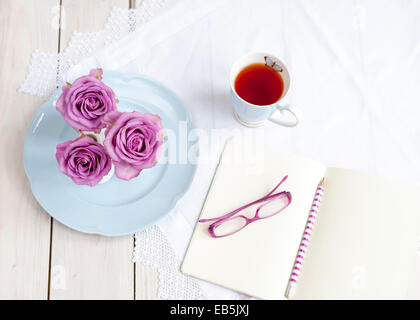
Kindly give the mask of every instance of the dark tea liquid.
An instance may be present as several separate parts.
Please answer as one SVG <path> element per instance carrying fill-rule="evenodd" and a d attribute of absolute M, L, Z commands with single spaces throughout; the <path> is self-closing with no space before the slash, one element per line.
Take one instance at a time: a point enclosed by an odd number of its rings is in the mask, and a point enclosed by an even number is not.
<path fill-rule="evenodd" d="M 249 103 L 262 106 L 272 104 L 278 101 L 282 95 L 284 86 L 283 81 L 279 73 L 274 70 L 270 67 L 263 63 L 256 63 L 248 66 L 241 70 L 237 76 L 234 85 L 236 93 L 243 99 Z"/>

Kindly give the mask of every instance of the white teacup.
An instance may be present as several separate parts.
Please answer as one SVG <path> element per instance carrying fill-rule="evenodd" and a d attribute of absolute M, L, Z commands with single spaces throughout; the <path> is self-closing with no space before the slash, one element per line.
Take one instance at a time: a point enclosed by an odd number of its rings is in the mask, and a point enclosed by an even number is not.
<path fill-rule="evenodd" d="M 230 73 L 231 98 L 233 106 L 233 111 L 236 118 L 241 124 L 250 127 L 257 127 L 262 125 L 268 120 L 280 125 L 290 127 L 296 126 L 299 122 L 301 112 L 297 108 L 293 107 L 288 104 L 280 104 L 280 103 L 289 90 L 290 82 L 290 77 L 286 67 L 278 58 L 270 54 L 261 52 L 247 54 L 236 61 L 232 67 Z M 275 102 L 269 105 L 257 105 L 247 102 L 239 96 L 235 90 L 235 80 L 240 72 L 246 67 L 255 63 L 264 63 L 271 67 L 276 71 L 280 73 L 284 85 L 282 93 L 279 99 Z"/>

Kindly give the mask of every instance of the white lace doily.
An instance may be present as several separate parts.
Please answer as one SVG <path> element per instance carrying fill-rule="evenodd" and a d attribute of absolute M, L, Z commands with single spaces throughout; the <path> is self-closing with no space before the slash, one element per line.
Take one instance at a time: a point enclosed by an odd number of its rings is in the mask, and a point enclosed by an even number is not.
<path fill-rule="evenodd" d="M 102 30 L 95 32 L 74 32 L 67 47 L 60 53 L 50 53 L 37 50 L 32 55 L 27 75 L 18 92 L 39 96 L 50 96 L 54 90 L 64 84 L 63 79 L 66 72 L 73 66 L 108 45 L 119 40 L 144 24 L 165 7 L 170 0 L 145 0 L 135 9 L 126 9 L 116 8 L 112 9 Z M 162 299 L 201 299 L 205 297 L 197 280 L 182 274 L 179 270 L 180 260 L 176 255 L 165 235 L 158 226 L 152 226 L 135 235 L 135 246 L 133 256 L 133 261 L 147 265 L 155 269 L 159 274 L 159 282 L 158 297 Z"/>
<path fill-rule="evenodd" d="M 133 258 L 133 262 L 140 262 L 145 265 L 150 266 L 158 271 L 159 277 L 158 297 L 164 299 L 171 299 L 195 300 L 205 298 L 203 294 L 200 286 L 196 280 L 179 272 L 180 265 L 180 261 L 176 256 L 172 247 L 164 234 L 156 224 L 135 234 L 135 246 Z"/>

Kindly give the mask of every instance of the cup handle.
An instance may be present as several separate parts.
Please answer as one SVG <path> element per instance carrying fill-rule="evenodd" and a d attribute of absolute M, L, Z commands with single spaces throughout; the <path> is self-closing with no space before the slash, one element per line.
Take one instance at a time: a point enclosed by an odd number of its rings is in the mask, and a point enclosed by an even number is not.
<path fill-rule="evenodd" d="M 295 107 L 293 107 L 289 104 L 284 104 L 286 105 L 278 105 L 277 107 L 272 114 L 268 119 L 269 120 L 279 125 L 285 126 L 288 127 L 292 127 L 297 126 L 301 118 L 301 114 L 300 110 Z M 293 115 L 294 119 L 295 120 L 290 120 L 284 119 L 285 117 L 286 112 L 287 112 Z"/>

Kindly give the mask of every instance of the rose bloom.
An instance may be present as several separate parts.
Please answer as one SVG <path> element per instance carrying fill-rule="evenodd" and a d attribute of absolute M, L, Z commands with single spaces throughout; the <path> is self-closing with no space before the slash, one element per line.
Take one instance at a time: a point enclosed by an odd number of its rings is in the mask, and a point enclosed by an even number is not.
<path fill-rule="evenodd" d="M 103 146 L 90 137 L 86 136 L 82 136 L 72 141 L 70 140 L 56 146 L 56 158 L 59 165 L 59 169 L 73 180 L 76 184 L 94 186 L 100 182 L 104 176 L 108 174 L 111 169 L 112 162 L 105 150 Z"/>
<path fill-rule="evenodd" d="M 121 112 L 116 111 L 106 114 L 104 120 L 108 126 L 105 132 L 105 137 L 104 146 L 115 166 L 115 173 L 118 178 L 125 180 L 129 180 L 138 176 L 143 169 L 150 168 L 156 164 L 160 154 L 161 147 L 163 143 L 164 136 L 161 124 L 161 120 L 159 116 L 151 114 L 143 114 L 139 112 Z"/>
<path fill-rule="evenodd" d="M 80 131 L 98 131 L 106 126 L 102 121 L 105 114 L 116 109 L 116 101 L 114 91 L 102 82 L 102 69 L 92 69 L 88 76 L 83 76 L 75 80 L 72 85 L 63 86 L 62 90 L 62 94 L 56 103 L 57 109 L 63 116 L 66 122 L 74 129 Z"/>

